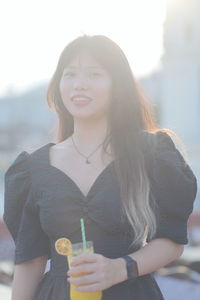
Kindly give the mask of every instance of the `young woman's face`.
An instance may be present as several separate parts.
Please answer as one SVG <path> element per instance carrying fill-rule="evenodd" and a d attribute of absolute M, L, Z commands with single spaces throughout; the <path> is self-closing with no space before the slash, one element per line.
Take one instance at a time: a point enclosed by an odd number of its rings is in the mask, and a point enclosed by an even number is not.
<path fill-rule="evenodd" d="M 65 106 L 72 116 L 76 118 L 90 118 L 94 119 L 105 117 L 111 97 L 111 88 L 112 82 L 111 77 L 107 71 L 91 56 L 88 54 L 84 53 L 72 59 L 69 63 L 64 69 L 60 82 L 60 91 L 61 97 Z"/>

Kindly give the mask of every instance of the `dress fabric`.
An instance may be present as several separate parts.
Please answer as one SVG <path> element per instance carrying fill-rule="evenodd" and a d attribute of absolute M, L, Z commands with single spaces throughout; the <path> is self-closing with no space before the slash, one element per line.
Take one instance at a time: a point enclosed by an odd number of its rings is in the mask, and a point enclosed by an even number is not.
<path fill-rule="evenodd" d="M 132 253 L 138 249 L 130 246 L 134 238 L 129 224 L 126 219 L 122 217 L 122 208 L 119 185 L 114 167 L 114 161 L 108 164 L 95 180 L 87 195 L 83 194 L 75 182 L 67 174 L 50 164 L 49 157 L 49 148 L 55 143 L 48 143 L 31 153 L 22 151 L 8 169 L 5 174 L 5 190 L 3 219 L 15 242 L 15 265 L 46 254 L 50 260 L 50 270 L 44 274 L 39 283 L 36 291 L 33 300 L 69 300 L 70 285 L 67 281 L 67 274 L 68 267 L 67 258 L 56 253 L 54 245 L 56 240 L 61 237 L 67 237 L 74 243 L 81 242 L 80 218 L 84 218 L 86 237 L 87 241 L 92 240 L 94 244 L 94 252 L 99 253 L 109 258 L 115 258 Z M 193 209 L 193 205 L 197 190 L 197 183 L 196 178 L 191 169 L 175 146 L 170 136 L 163 132 L 151 133 L 143 132 L 141 139 L 147 173 L 150 181 L 150 198 L 156 203 L 157 231 L 154 238 L 165 237 L 181 244 L 187 244 L 187 220 Z M 104 290 L 102 300 L 159 300 L 164 299 L 152 273 L 138 277 L 133 284 L 127 280 Z"/>

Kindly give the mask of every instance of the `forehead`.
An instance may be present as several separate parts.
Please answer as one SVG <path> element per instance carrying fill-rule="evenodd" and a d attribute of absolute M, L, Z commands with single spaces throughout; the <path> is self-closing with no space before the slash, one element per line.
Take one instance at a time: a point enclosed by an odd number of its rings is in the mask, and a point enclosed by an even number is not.
<path fill-rule="evenodd" d="M 69 62 L 65 67 L 66 68 L 99 68 L 103 69 L 103 68 L 99 62 L 91 55 L 86 53 L 82 53 L 72 58 Z"/>

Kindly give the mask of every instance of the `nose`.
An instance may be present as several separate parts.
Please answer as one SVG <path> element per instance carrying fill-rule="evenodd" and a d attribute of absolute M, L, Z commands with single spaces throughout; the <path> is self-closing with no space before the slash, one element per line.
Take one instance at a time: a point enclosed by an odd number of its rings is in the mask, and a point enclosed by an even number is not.
<path fill-rule="evenodd" d="M 78 74 L 75 79 L 74 82 L 74 88 L 77 89 L 87 89 L 88 87 L 88 81 L 85 75 L 83 74 Z"/>

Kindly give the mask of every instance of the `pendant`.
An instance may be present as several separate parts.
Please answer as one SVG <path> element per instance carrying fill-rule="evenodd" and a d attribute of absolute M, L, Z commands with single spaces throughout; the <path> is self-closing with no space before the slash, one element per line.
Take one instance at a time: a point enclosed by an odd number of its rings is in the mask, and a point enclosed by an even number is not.
<path fill-rule="evenodd" d="M 86 161 L 87 164 L 91 163 L 87 158 Z"/>

